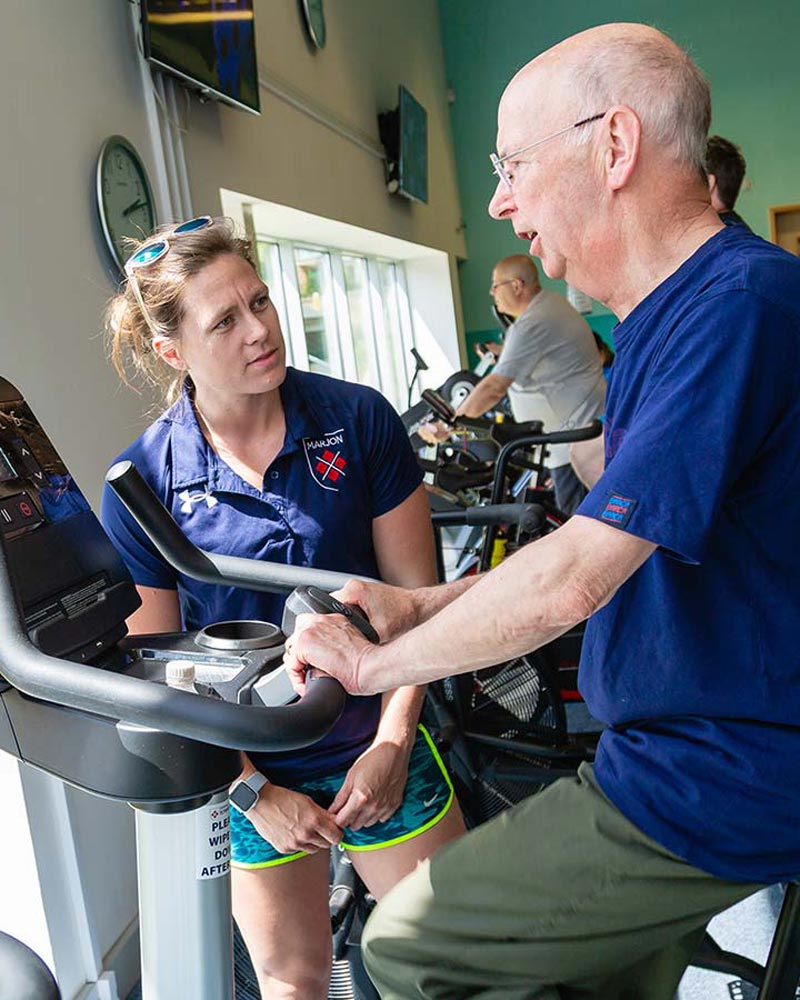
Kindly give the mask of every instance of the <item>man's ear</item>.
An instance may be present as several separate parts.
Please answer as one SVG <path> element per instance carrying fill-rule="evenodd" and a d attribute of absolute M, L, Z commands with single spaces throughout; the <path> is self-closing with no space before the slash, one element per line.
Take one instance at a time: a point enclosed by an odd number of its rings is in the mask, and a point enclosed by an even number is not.
<path fill-rule="evenodd" d="M 620 105 L 609 110 L 606 126 L 606 145 L 603 161 L 607 180 L 612 190 L 620 190 L 628 184 L 639 159 L 641 144 L 641 122 L 635 111 L 629 107 Z"/>
<path fill-rule="evenodd" d="M 710 195 L 713 196 L 717 190 L 717 180 L 714 174 L 709 173 L 707 175 L 709 191 Z"/>
<path fill-rule="evenodd" d="M 181 355 L 176 342 L 173 338 L 162 335 L 157 335 L 153 337 L 153 348 L 156 354 L 167 364 L 177 370 L 183 371 L 187 370 L 187 366 Z"/>

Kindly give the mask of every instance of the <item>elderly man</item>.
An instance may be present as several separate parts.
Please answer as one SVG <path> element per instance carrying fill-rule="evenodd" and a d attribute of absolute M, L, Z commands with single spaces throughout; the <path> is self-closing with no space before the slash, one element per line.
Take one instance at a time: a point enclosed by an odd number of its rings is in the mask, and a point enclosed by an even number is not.
<path fill-rule="evenodd" d="M 561 296 L 542 290 L 536 265 L 529 256 L 513 255 L 499 261 L 493 271 L 490 291 L 498 310 L 515 319 L 507 332 L 500 359 L 494 370 L 483 378 L 456 410 L 457 415 L 477 418 L 496 406 L 508 391 L 515 421 L 542 420 L 546 431 L 556 431 L 585 426 L 604 412 L 605 382 L 591 329 L 581 315 Z M 572 514 L 587 492 L 570 465 L 569 444 L 550 446 L 547 463 L 553 482 L 556 504 L 565 514 Z M 420 436 L 429 441 L 445 439 L 451 432 L 442 423 L 420 428 Z"/>
<path fill-rule="evenodd" d="M 710 107 L 707 83 L 685 53 L 652 27 L 616 24 L 591 28 L 544 53 L 515 75 L 501 99 L 498 122 L 497 186 L 489 212 L 510 222 L 551 277 L 561 277 L 606 304 L 621 320 L 615 331 L 617 355 L 607 403 L 606 470 L 570 522 L 478 579 L 414 592 L 350 582 L 342 597 L 362 603 L 387 643 L 371 647 L 339 617 L 306 620 L 289 653 L 289 666 L 300 674 L 307 662 L 333 672 L 352 690 L 367 692 L 471 670 L 534 649 L 589 615 L 579 683 L 592 714 L 606 722 L 595 762 L 448 847 L 384 898 L 366 934 L 367 963 L 385 998 L 670 998 L 709 917 L 763 885 L 800 874 L 800 694 L 797 635 L 800 618 L 800 503 L 800 261 L 738 227 L 724 227 L 711 205 L 703 166 Z"/>

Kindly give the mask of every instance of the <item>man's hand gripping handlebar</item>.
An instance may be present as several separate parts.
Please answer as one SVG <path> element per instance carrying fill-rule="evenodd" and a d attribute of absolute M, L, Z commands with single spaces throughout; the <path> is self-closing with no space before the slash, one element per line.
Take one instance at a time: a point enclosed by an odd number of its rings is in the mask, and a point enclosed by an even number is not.
<path fill-rule="evenodd" d="M 303 694 L 309 669 L 317 669 L 335 677 L 349 693 L 361 696 L 378 692 L 361 680 L 365 673 L 361 668 L 376 649 L 376 643 L 393 638 L 417 624 L 417 610 L 412 591 L 384 584 L 352 579 L 342 589 L 325 596 L 330 603 L 325 607 L 296 606 L 288 610 L 294 619 L 289 623 L 284 617 L 284 632 L 291 632 L 287 640 L 284 662 L 288 677 L 297 692 Z"/>

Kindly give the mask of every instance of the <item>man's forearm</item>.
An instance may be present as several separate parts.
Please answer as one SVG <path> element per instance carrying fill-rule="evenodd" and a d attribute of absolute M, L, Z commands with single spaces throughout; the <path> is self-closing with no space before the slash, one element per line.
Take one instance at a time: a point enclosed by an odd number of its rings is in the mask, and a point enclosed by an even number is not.
<path fill-rule="evenodd" d="M 441 584 L 433 587 L 421 588 L 409 592 L 413 599 L 415 615 L 414 627 L 426 622 L 441 610 L 468 590 L 480 580 L 480 575 L 462 578 L 447 584 Z"/>
<path fill-rule="evenodd" d="M 480 381 L 456 410 L 457 416 L 474 417 L 480 417 L 499 403 L 511 384 L 511 380 L 491 374 Z"/>
<path fill-rule="evenodd" d="M 603 525 L 601 529 L 618 537 L 607 538 L 585 523 L 590 519 L 576 517 L 558 531 L 526 547 L 490 573 L 480 577 L 455 600 L 455 595 L 413 630 L 380 647 L 370 650 L 359 668 L 359 686 L 366 692 L 384 689 L 400 682 L 409 684 L 425 682 L 499 663 L 529 652 L 563 634 L 609 600 L 619 585 L 652 553 L 654 545 Z"/>

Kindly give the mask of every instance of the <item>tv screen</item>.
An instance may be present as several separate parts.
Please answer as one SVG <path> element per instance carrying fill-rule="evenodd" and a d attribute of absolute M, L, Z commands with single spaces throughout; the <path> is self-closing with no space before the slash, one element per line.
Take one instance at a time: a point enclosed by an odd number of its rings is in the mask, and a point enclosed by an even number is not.
<path fill-rule="evenodd" d="M 254 29 L 253 0 L 142 0 L 143 35 L 145 56 L 155 65 L 179 77 L 207 96 L 217 98 L 254 113 L 260 113 L 259 92 Z"/>
<path fill-rule="evenodd" d="M 409 198 L 427 204 L 428 198 L 427 116 L 427 112 L 403 85 L 399 86 L 399 193 Z"/>

